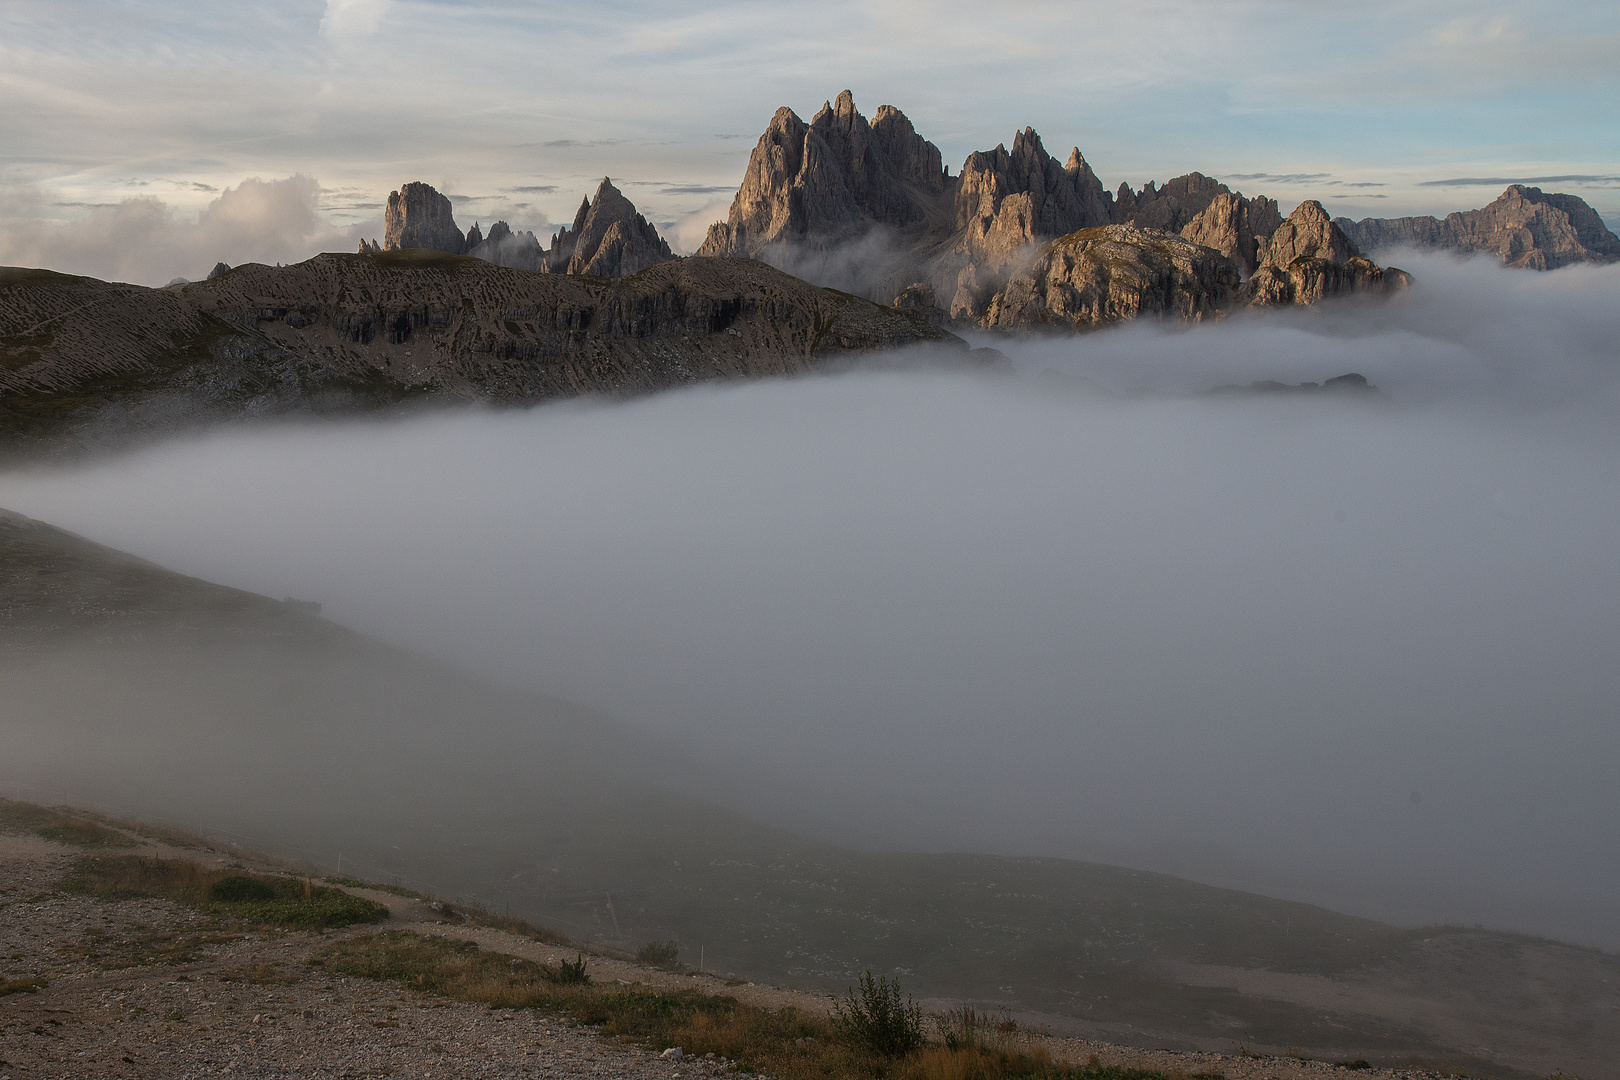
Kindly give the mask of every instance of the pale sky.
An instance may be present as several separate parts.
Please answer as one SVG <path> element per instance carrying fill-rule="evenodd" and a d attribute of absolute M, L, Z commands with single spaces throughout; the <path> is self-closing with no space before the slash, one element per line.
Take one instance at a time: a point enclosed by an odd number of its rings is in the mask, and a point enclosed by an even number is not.
<path fill-rule="evenodd" d="M 451 195 L 460 226 L 499 219 L 544 233 L 607 173 L 682 249 L 723 212 L 755 141 L 779 104 L 808 116 L 847 86 L 868 116 L 882 103 L 901 107 L 956 171 L 969 151 L 990 148 L 1031 124 L 1057 157 L 1077 144 L 1109 187 L 1200 170 L 1285 204 L 1319 197 L 1335 215 L 1384 216 L 1475 208 L 1518 180 L 1580 195 L 1620 225 L 1620 6 L 1579 0 L 1523 4 L 1413 0 L 1334 5 L 1298 0 L 821 3 L 537 3 L 424 0 L 301 0 L 248 4 L 103 0 L 0 0 L 0 260 L 144 281 L 204 274 L 213 260 L 291 260 L 377 232 L 387 191 L 420 178 Z"/>

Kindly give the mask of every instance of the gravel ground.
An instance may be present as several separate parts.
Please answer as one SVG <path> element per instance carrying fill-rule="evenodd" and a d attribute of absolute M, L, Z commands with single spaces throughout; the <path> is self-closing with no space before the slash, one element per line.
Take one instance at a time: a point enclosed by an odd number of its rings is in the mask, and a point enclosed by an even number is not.
<path fill-rule="evenodd" d="M 501 1010 L 432 998 L 387 983 L 337 977 L 307 964 L 322 947 L 348 934 L 372 934 L 375 926 L 335 932 L 225 931 L 205 916 L 167 901 L 104 902 L 61 894 L 54 887 L 80 852 L 32 837 L 0 834 L 0 980 L 49 979 L 43 991 L 0 996 L 0 1080 L 47 1077 L 449 1077 L 464 1078 L 580 1076 L 645 1080 L 711 1077 L 727 1071 L 725 1062 L 663 1059 L 656 1050 L 604 1042 L 591 1030 L 528 1010 Z M 1433 1075 L 1373 1070 L 1352 1073 L 1321 1063 L 1136 1049 L 1074 1039 L 1038 1039 L 1059 1059 L 1157 1069 L 1186 1076 L 1217 1073 L 1231 1080 L 1320 1080 L 1326 1073 L 1389 1080 Z M 594 979 L 726 993 L 752 1004 L 825 1013 L 832 1002 L 826 996 L 645 967 L 599 955 L 590 962 Z M 545 962 L 574 957 L 574 950 L 541 944 L 494 929 L 445 923 L 423 902 L 368 890 L 351 890 L 390 906 L 389 926 L 472 941 L 495 951 Z M 151 846 L 138 853 L 219 862 L 238 856 Z"/>

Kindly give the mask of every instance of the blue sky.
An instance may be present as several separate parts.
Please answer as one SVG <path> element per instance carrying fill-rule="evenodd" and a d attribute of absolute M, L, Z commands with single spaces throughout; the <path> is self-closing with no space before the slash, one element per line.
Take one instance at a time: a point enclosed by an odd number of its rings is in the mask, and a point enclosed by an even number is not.
<path fill-rule="evenodd" d="M 1032 124 L 1055 155 L 1078 144 L 1110 187 L 1200 170 L 1291 205 L 1310 196 L 1351 217 L 1446 211 L 1483 205 L 1510 179 L 1573 177 L 1547 186 L 1579 194 L 1620 224 L 1620 6 L 1569 0 L 1536 5 L 1426 0 L 1333 5 L 1297 0 L 1174 2 L 846 3 L 538 3 L 323 0 L 252 4 L 7 0 L 0 8 L 0 262 L 88 259 L 92 231 L 163 249 L 153 264 L 219 257 L 287 259 L 380 227 L 380 200 L 406 180 L 423 179 L 453 195 L 459 223 L 503 217 L 520 229 L 566 220 L 597 178 L 608 173 L 645 212 L 681 237 L 696 235 L 739 180 L 752 145 L 778 104 L 807 115 L 846 86 L 867 114 L 885 102 L 902 108 L 952 165 Z M 247 179 L 273 180 L 311 178 L 314 218 L 295 206 L 305 189 L 253 189 L 196 229 L 199 214 Z M 93 216 L 94 230 L 52 231 Z"/>

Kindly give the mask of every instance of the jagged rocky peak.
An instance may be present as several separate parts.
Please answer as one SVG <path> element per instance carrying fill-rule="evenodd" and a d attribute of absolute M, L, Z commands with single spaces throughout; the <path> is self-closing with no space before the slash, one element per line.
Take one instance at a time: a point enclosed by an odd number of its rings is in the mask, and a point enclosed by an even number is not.
<path fill-rule="evenodd" d="M 475 225 L 467 231 L 464 242 L 466 250 L 470 252 L 480 244 L 484 238 L 480 228 L 479 223 L 475 221 Z"/>
<path fill-rule="evenodd" d="M 713 225 L 699 255 L 758 255 L 772 244 L 783 242 L 827 246 L 866 232 L 876 224 L 902 230 L 927 224 L 940 214 L 939 200 L 949 184 L 937 147 L 920 137 L 904 114 L 890 106 L 881 107 L 871 124 L 857 109 L 849 90 L 824 105 L 808 125 L 788 107 L 779 108 L 751 154 L 745 176 L 725 222 Z"/>
<path fill-rule="evenodd" d="M 1076 147 L 1065 167 L 1046 152 L 1037 133 L 1028 127 L 1015 135 L 1010 153 L 1004 145 L 969 155 L 962 168 L 955 201 L 955 225 L 963 231 L 957 250 L 981 260 L 1000 261 L 1037 238 L 1051 238 L 1110 222 L 1110 199 Z"/>
<path fill-rule="evenodd" d="M 381 245 L 375 238 L 369 241 L 361 238 L 358 244 L 358 254 L 369 254 L 380 253 L 383 249 Z"/>
<path fill-rule="evenodd" d="M 383 250 L 398 251 L 408 248 L 426 248 L 458 255 L 467 250 L 467 240 L 456 226 L 455 215 L 450 212 L 450 200 L 427 184 L 411 183 L 388 195 L 388 208 L 383 213 Z"/>
<path fill-rule="evenodd" d="M 1263 306 L 1312 304 L 1329 297 L 1362 294 L 1386 294 L 1408 286 L 1411 279 L 1403 270 L 1380 267 L 1360 254 L 1359 250 L 1316 200 L 1303 201 L 1275 231 L 1263 247 L 1261 264 L 1246 286 L 1251 304 Z"/>
<path fill-rule="evenodd" d="M 568 239 L 573 249 L 564 269 L 566 273 L 613 277 L 628 276 L 648 267 L 675 258 L 666 242 L 625 196 L 605 176 L 592 199 L 587 199 L 581 206 Z"/>
<path fill-rule="evenodd" d="M 1245 276 L 1253 274 L 1258 267 L 1266 240 L 1283 220 L 1276 202 L 1262 196 L 1247 198 L 1217 180 L 1196 171 L 1167 181 L 1162 188 L 1150 181 L 1139 191 L 1133 191 L 1127 183 L 1121 185 L 1112 205 L 1114 222 L 1172 233 L 1213 248 L 1233 259 Z"/>
<path fill-rule="evenodd" d="M 1218 196 L 1233 193 L 1225 184 L 1196 171 L 1167 181 L 1161 189 L 1151 180 L 1138 192 L 1133 192 L 1127 184 L 1122 184 L 1114 200 L 1113 215 L 1114 222 L 1179 234 L 1195 217 L 1206 209 Z"/>
<path fill-rule="evenodd" d="M 1581 262 L 1606 263 L 1620 260 L 1620 238 L 1610 231 L 1596 212 L 1579 196 L 1544 192 L 1537 188 L 1514 184 L 1484 208 L 1450 214 L 1443 220 L 1428 216 L 1388 219 L 1336 219 L 1336 223 L 1364 250 L 1401 246 L 1445 249 L 1460 253 L 1487 252 L 1494 254 L 1508 267 L 1546 270 Z"/>
<path fill-rule="evenodd" d="M 1361 255 L 1360 251 L 1340 227 L 1334 223 L 1319 201 L 1307 200 L 1299 205 L 1289 217 L 1274 230 L 1264 252 L 1262 264 L 1286 266 L 1299 258 L 1324 259 L 1335 265 L 1342 265 Z"/>
<path fill-rule="evenodd" d="M 1276 201 L 1263 197 L 1244 199 L 1240 193 L 1227 192 L 1217 195 L 1179 231 L 1179 235 L 1191 241 L 1214 249 L 1231 258 L 1245 276 L 1252 276 L 1259 266 L 1261 253 L 1273 232 L 1283 223 Z"/>
<path fill-rule="evenodd" d="M 491 227 L 487 235 L 481 235 L 476 224 L 468 234 L 468 249 L 467 254 L 498 265 L 534 271 L 542 270 L 545 254 L 536 236 L 530 231 L 514 232 L 505 220 L 497 220 Z"/>

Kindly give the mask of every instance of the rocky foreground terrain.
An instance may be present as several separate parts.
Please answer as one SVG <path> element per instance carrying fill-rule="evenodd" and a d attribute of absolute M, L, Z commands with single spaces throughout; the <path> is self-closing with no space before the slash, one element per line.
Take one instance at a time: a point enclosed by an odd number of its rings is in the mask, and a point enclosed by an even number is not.
<path fill-rule="evenodd" d="M 756 1067 L 692 1043 L 685 1047 L 605 1031 L 553 1009 L 491 1006 L 441 991 L 412 989 L 397 979 L 357 977 L 341 958 L 382 936 L 444 944 L 514 964 L 553 968 L 585 956 L 590 981 L 608 990 L 677 1004 L 696 993 L 776 1015 L 784 1010 L 824 1021 L 834 999 L 703 972 L 637 963 L 625 954 L 582 949 L 531 928 L 409 894 L 342 881 L 341 890 L 387 909 L 384 921 L 327 929 L 299 929 L 234 918 L 159 897 L 107 898 L 64 887 L 87 856 L 195 865 L 203 872 L 319 882 L 287 864 L 192 837 L 84 815 L 0 802 L 0 903 L 0 1077 L 451 1077 L 571 1076 L 671 1080 L 756 1073 Z M 1378 1080 L 1431 1080 L 1445 1073 L 1338 1065 L 1295 1057 L 1162 1051 L 1048 1036 L 1037 1027 L 1022 1025 L 997 1037 L 1019 1051 L 1108 1080 L 1110 1066 L 1152 1071 L 1141 1080 L 1193 1076 L 1205 1080 L 1306 1080 L 1355 1074 Z M 17 810 L 46 824 L 19 828 Z M 941 1010 L 953 1002 L 925 1002 Z"/>
<path fill-rule="evenodd" d="M 101 444 L 223 417 L 350 410 L 414 400 L 526 402 L 561 396 L 639 393 L 708 379 L 790 374 L 844 356 L 930 343 L 966 352 L 963 342 L 917 315 L 811 285 L 752 259 L 699 258 L 662 262 L 624 278 L 534 273 L 426 249 L 366 254 L 326 254 L 293 266 L 242 265 L 201 282 L 154 289 L 32 270 L 0 269 L 0 445 L 13 452 L 43 443 Z"/>

